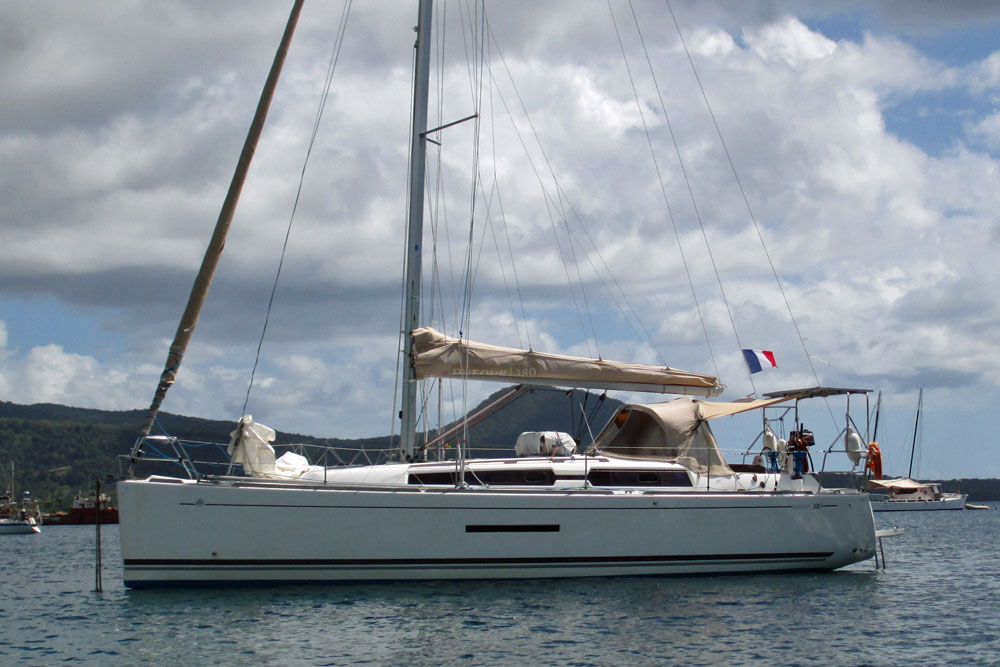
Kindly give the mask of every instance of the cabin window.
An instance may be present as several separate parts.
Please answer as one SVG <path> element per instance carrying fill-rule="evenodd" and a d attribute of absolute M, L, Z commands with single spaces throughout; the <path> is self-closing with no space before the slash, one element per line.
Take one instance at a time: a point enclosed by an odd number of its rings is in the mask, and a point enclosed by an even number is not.
<path fill-rule="evenodd" d="M 692 485 L 689 475 L 683 471 L 629 470 L 600 469 L 590 471 L 586 479 L 594 486 L 637 487 L 691 487 Z"/>
<path fill-rule="evenodd" d="M 556 477 L 551 469 L 504 469 L 494 470 L 466 471 L 465 478 L 466 483 L 474 485 L 481 484 L 493 486 L 553 486 Z M 408 477 L 408 484 L 425 485 L 456 485 L 458 474 L 452 470 L 446 472 L 411 472 Z"/>

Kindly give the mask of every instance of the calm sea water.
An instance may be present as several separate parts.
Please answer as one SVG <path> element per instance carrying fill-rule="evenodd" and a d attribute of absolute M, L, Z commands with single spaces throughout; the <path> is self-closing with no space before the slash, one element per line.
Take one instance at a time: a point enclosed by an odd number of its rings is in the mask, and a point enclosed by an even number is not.
<path fill-rule="evenodd" d="M 103 527 L 104 593 L 95 593 L 94 527 L 47 527 L 40 535 L 0 537 L 0 664 L 96 664 L 429 665 L 452 664 L 609 665 L 1000 665 L 1000 511 L 988 511 L 876 514 L 879 526 L 900 525 L 906 533 L 884 541 L 887 569 L 876 571 L 872 561 L 833 573 L 791 575 L 313 586 L 233 590 L 128 591 L 121 583 L 117 526 Z"/>

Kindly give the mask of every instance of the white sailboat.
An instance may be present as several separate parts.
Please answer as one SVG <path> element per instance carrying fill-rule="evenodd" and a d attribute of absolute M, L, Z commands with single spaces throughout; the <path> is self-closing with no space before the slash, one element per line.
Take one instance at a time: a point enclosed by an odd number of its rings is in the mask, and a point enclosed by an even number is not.
<path fill-rule="evenodd" d="M 907 478 L 882 480 L 870 480 L 868 486 L 871 496 L 872 509 L 876 512 L 945 510 L 965 510 L 967 494 L 943 492 L 939 483 L 923 483 Z"/>
<path fill-rule="evenodd" d="M 410 205 L 404 327 L 407 365 L 404 377 L 400 463 L 328 468 L 291 453 L 275 458 L 272 430 L 243 417 L 229 446 L 233 471 L 246 474 L 131 477 L 118 484 L 124 580 L 129 587 L 329 581 L 569 577 L 831 570 L 873 557 L 876 537 L 867 493 L 822 489 L 813 474 L 737 472 L 727 464 L 709 425 L 714 418 L 762 408 L 791 397 L 717 402 L 700 400 L 722 391 L 717 378 L 673 369 L 546 354 L 480 344 L 445 336 L 419 323 L 424 156 L 429 58 L 430 0 L 420 1 L 411 154 Z M 682 394 L 672 402 L 624 405 L 582 453 L 566 434 L 531 432 L 518 439 L 519 457 L 426 462 L 416 432 L 416 383 L 427 376 Z M 182 355 L 186 340 L 173 346 L 143 435 L 130 456 L 132 465 L 142 464 L 144 446 L 177 445 L 176 438 L 148 435 L 149 426 Z M 198 314 L 182 322 L 177 335 L 189 335 Z"/>
<path fill-rule="evenodd" d="M 881 475 L 868 481 L 868 488 L 871 493 L 872 510 L 876 512 L 961 510 L 966 508 L 967 494 L 942 492 L 940 483 L 928 482 L 920 482 L 912 479 L 914 458 L 921 415 L 923 391 L 921 387 L 918 396 L 918 401 L 912 441 L 908 474 L 907 478 L 880 479 Z"/>
<path fill-rule="evenodd" d="M 38 503 L 26 491 L 19 502 L 17 497 L 14 473 L 14 464 L 11 463 L 10 482 L 5 494 L 0 497 L 0 534 L 35 534 L 41 532 L 42 518 Z"/>

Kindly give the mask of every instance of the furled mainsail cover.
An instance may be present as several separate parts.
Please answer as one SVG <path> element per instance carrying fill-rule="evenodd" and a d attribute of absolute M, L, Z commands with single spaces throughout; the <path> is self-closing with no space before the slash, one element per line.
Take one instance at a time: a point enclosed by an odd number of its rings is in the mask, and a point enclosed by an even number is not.
<path fill-rule="evenodd" d="M 527 350 L 500 347 L 449 337 L 431 328 L 420 328 L 413 332 L 414 367 L 417 379 L 432 377 L 468 377 L 472 379 L 575 387 L 699 395 L 705 396 L 719 394 L 723 388 L 718 378 L 670 368 L 542 353 Z"/>

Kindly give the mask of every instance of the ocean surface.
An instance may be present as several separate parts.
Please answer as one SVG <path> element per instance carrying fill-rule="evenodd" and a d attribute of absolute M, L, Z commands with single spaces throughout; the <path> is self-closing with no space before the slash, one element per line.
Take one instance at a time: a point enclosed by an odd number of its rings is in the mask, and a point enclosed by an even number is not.
<path fill-rule="evenodd" d="M 873 561 L 825 574 L 310 586 L 245 589 L 129 591 L 121 583 L 118 526 L 103 526 L 103 592 L 95 592 L 95 530 L 88 526 L 44 527 L 39 535 L 0 536 L 0 664 L 69 664 L 440 665 L 444 664 L 613 665 L 1000 665 L 1000 506 L 994 503 L 989 511 L 876 514 L 878 527 L 901 526 L 905 533 L 883 541 L 887 569 L 877 571 Z"/>

